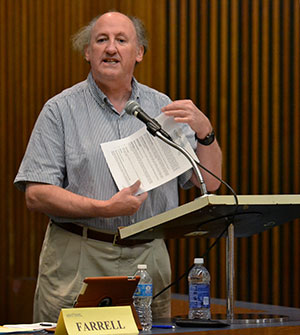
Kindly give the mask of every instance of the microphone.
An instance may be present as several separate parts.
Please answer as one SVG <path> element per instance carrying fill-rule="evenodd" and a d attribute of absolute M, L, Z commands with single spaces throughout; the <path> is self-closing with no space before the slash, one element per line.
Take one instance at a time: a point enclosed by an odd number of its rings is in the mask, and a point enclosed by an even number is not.
<path fill-rule="evenodd" d="M 157 137 L 169 145 L 173 147 L 182 153 L 190 162 L 195 172 L 197 178 L 199 182 L 200 188 L 202 195 L 208 195 L 205 184 L 203 178 L 199 169 L 193 158 L 186 149 L 177 144 L 166 131 L 164 131 L 158 121 L 155 120 L 145 113 L 137 102 L 133 100 L 129 100 L 125 106 L 125 110 L 127 114 L 132 115 L 136 117 L 144 123 L 146 124 L 148 130 L 152 135 Z"/>
<path fill-rule="evenodd" d="M 133 100 L 129 100 L 126 104 L 125 107 L 125 111 L 130 115 L 132 115 L 136 117 L 140 120 L 147 125 L 149 123 L 153 123 L 159 126 L 160 127 L 159 123 L 154 119 L 152 118 L 146 113 L 143 110 L 137 102 Z"/>
<path fill-rule="evenodd" d="M 149 131 L 154 137 L 158 131 L 164 136 L 170 140 L 173 141 L 170 135 L 165 131 L 162 128 L 158 121 L 153 118 L 150 117 L 140 106 L 137 102 L 133 100 L 129 100 L 126 104 L 125 106 L 125 110 L 127 114 L 132 115 L 139 119 L 141 121 L 146 124 L 148 132 Z"/>

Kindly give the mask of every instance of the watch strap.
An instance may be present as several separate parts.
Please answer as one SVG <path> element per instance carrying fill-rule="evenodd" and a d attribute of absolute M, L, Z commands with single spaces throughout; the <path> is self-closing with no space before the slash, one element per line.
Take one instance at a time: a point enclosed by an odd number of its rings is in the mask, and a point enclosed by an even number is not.
<path fill-rule="evenodd" d="M 195 138 L 200 144 L 205 145 L 207 145 L 205 146 L 212 144 L 215 139 L 215 133 L 213 129 L 207 136 L 203 139 L 198 138 L 196 132 L 195 134 Z"/>

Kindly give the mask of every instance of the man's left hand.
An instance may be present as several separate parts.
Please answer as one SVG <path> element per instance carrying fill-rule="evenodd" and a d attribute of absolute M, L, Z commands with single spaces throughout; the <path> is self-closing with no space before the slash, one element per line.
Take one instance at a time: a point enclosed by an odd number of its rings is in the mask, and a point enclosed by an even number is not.
<path fill-rule="evenodd" d="M 173 102 L 162 108 L 162 112 L 166 114 L 165 115 L 174 117 L 175 122 L 182 123 L 187 123 L 197 135 L 200 138 L 205 138 L 212 130 L 212 126 L 209 120 L 204 113 L 199 110 L 191 100 L 177 100 Z"/>

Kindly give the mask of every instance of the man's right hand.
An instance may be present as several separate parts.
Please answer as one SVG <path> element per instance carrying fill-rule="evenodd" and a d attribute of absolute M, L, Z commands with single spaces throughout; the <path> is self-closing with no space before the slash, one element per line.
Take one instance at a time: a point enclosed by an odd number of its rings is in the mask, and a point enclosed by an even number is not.
<path fill-rule="evenodd" d="M 131 215 L 138 211 L 141 205 L 146 199 L 148 195 L 147 193 L 136 195 L 140 185 L 140 181 L 136 181 L 132 186 L 125 188 L 117 193 L 110 200 L 99 200 L 90 198 L 76 194 L 54 185 L 35 183 L 28 183 L 26 186 L 25 196 L 27 207 L 31 210 L 55 216 L 59 216 L 69 218 L 109 217 L 124 216 Z"/>
<path fill-rule="evenodd" d="M 136 195 L 141 183 L 140 181 L 136 181 L 134 184 L 129 187 L 123 189 L 114 195 L 109 201 L 108 210 L 112 212 L 110 216 L 116 216 L 112 213 L 118 213 L 117 216 L 121 215 L 125 216 L 126 215 L 132 215 L 137 212 L 142 204 L 148 197 L 148 193 L 146 192 L 139 195 Z"/>

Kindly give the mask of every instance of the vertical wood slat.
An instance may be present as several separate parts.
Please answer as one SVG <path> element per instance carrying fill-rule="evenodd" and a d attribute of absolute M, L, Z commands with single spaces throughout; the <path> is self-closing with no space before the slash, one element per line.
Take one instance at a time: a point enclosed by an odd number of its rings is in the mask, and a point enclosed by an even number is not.
<path fill-rule="evenodd" d="M 6 185 L 3 177 L 7 174 L 6 164 L 2 163 L 5 162 L 7 157 L 6 153 L 7 147 L 5 144 L 6 139 L 8 135 L 7 132 L 7 118 L 6 113 L 2 112 L 7 104 L 7 94 L 6 85 L 0 85 L 0 145 L 0 158 L 1 162 L 0 167 L 0 191 L 4 190 Z M 9 269 L 8 260 L 8 254 L 7 250 L 9 250 L 8 235 L 8 228 L 6 224 L 5 225 L 1 219 L 0 226 L 0 236 L 2 236 L 0 245 L 0 249 L 1 255 L 3 255 L 0 259 L 0 271 L 3 273 Z M 7 36 L 4 28 L 2 27 L 5 25 L 0 25 L 0 48 L 1 52 L 0 63 L 0 82 L 4 83 L 6 79 L 6 54 Z M 2 278 L 0 285 L 0 296 L 4 298 L 3 303 L 6 299 L 7 295 L 7 283 L 6 278 Z M 6 2 L 0 2 L 0 18 L 1 22 L 5 22 L 6 12 Z M 8 202 L 0 201 L 0 213 L 7 214 L 6 210 Z M 4 312 L 3 311 L 3 307 L 0 307 L 0 313 Z"/>
<path fill-rule="evenodd" d="M 269 192 L 268 188 L 270 171 L 269 170 L 269 160 L 271 148 L 269 141 L 270 132 L 269 115 L 270 106 L 269 105 L 269 87 L 268 82 L 270 74 L 269 67 L 268 47 L 269 45 L 269 12 L 268 3 L 265 1 L 260 4 L 261 8 L 260 19 L 261 29 L 260 27 L 261 39 L 261 60 L 258 60 L 261 64 L 260 72 L 261 70 L 260 95 L 260 103 L 261 115 L 259 129 L 259 135 L 261 139 L 260 145 L 264 148 L 268 148 L 267 152 L 260 150 L 259 158 L 261 163 L 261 171 L 257 169 L 256 173 L 260 175 L 259 182 L 261 185 L 259 190 L 265 194 Z M 261 266 L 266 269 L 269 268 L 270 260 L 269 247 L 270 249 L 270 235 L 268 231 L 261 234 L 261 244 L 266 247 L 262 249 Z M 261 283 L 267 283 L 271 280 L 269 271 L 261 271 Z M 262 299 L 268 300 L 269 296 L 269 292 L 268 287 L 265 287 L 261 294 Z"/>
<path fill-rule="evenodd" d="M 290 48 L 292 56 L 290 59 L 291 75 L 293 72 L 293 85 L 294 83 L 293 92 L 294 92 L 292 101 L 294 113 L 293 114 L 293 122 L 291 126 L 293 137 L 292 136 L 294 149 L 291 153 L 291 157 L 294 156 L 294 161 L 291 160 L 291 166 L 294 173 L 292 175 L 292 181 L 291 186 L 292 192 L 299 193 L 300 175 L 299 171 L 300 151 L 300 145 L 299 141 L 300 135 L 300 93 L 300 38 L 299 34 L 300 28 L 300 17 L 299 13 L 300 9 L 300 3 L 296 1 L 291 3 L 290 7 L 293 14 L 293 19 L 294 27 L 291 27 L 291 31 L 293 31 Z M 299 227 L 300 221 L 298 218 L 293 224 L 291 232 L 293 239 L 292 243 L 293 247 L 291 255 L 293 256 L 292 268 L 295 269 L 298 267 L 299 263 L 298 257 L 300 253 L 299 241 L 300 231 Z M 300 271 L 294 271 L 293 274 L 292 288 L 296 287 L 300 281 Z M 300 298 L 300 293 L 298 289 L 292 291 L 293 293 L 293 305 L 298 305 Z"/>
<path fill-rule="evenodd" d="M 249 53 L 250 60 L 249 61 L 250 90 L 249 99 L 249 136 L 253 129 L 258 129 L 259 125 L 259 96 L 260 92 L 259 83 L 259 75 L 260 71 L 259 62 L 259 40 L 260 36 L 259 31 L 260 27 L 259 14 L 259 0 L 257 0 L 252 2 L 252 6 L 249 11 L 250 15 L 250 24 L 249 33 L 251 37 L 250 41 L 251 41 L 250 45 L 255 47 L 250 48 Z M 259 150 L 259 146 L 260 140 L 259 136 L 251 136 L 249 141 L 250 145 L 248 149 L 249 153 L 245 152 L 244 156 L 249 158 L 248 165 L 249 166 L 248 177 L 251 173 L 250 183 L 247 193 L 251 193 L 255 194 L 259 193 L 259 181 L 258 174 L 253 172 L 258 170 L 259 158 L 258 160 Z M 252 270 L 250 276 L 252 285 L 250 294 L 252 301 L 259 301 L 260 279 L 260 257 L 259 247 L 261 238 L 257 235 L 252 237 L 251 244 L 252 248 L 250 256 L 252 260 Z"/>
<path fill-rule="evenodd" d="M 198 56 L 197 51 L 199 45 L 198 40 L 197 22 L 198 10 L 197 1 L 195 0 L 190 1 L 189 12 L 187 16 L 190 22 L 188 22 L 189 28 L 187 36 L 185 38 L 186 41 L 185 44 L 189 52 L 189 57 L 187 57 L 188 72 L 187 73 L 187 83 L 189 86 L 189 92 L 188 97 L 194 101 L 197 99 L 197 79 L 198 75 L 197 70 L 197 64 L 198 64 L 197 60 Z"/>
<path fill-rule="evenodd" d="M 179 58 L 179 70 L 178 68 L 179 75 L 177 81 L 179 92 L 179 97 L 181 98 L 187 96 L 187 79 L 188 65 L 189 59 L 187 59 L 187 47 L 183 47 L 180 52 L 176 52 Z M 186 46 L 187 35 L 188 15 L 186 6 L 188 2 L 179 1 L 177 7 L 177 17 L 180 18 L 177 25 L 178 29 L 177 44 L 177 48 L 179 45 Z"/>
<path fill-rule="evenodd" d="M 98 2 L 91 0 L 5 0 L 0 2 L 0 80 L 0 159 L 0 184 L 1 188 L 0 223 L 1 252 L 0 271 L 4 275 L 0 277 L 0 295 L 5 300 L 0 306 L 1 323 L 9 321 L 8 309 L 3 306 L 13 304 L 8 287 L 12 277 L 36 277 L 38 257 L 47 221 L 45 216 L 28 212 L 25 206 L 23 194 L 13 188 L 12 183 L 25 149 L 32 127 L 43 104 L 46 100 L 63 89 L 85 78 L 89 66 L 70 48 L 70 36 L 97 14 L 112 8 L 143 18 L 151 38 L 151 47 L 144 60 L 136 69 L 136 77 L 142 82 L 167 93 L 174 99 L 190 98 L 211 118 L 223 151 L 224 163 L 223 178 L 232 185 L 238 193 L 262 194 L 271 193 L 299 193 L 300 181 L 299 167 L 300 153 L 300 71 L 299 0 L 247 0 L 243 1 L 231 0 L 180 0 L 154 2 L 150 0 L 105 0 Z M 299 219 L 267 232 L 236 241 L 237 286 L 236 298 L 267 303 L 275 303 L 300 307 L 300 297 L 298 288 L 300 283 L 299 256 Z M 199 239 L 167 241 L 171 259 L 174 279 L 185 271 L 191 264 L 194 257 L 203 255 L 207 248 L 214 240 Z M 210 254 L 206 261 L 212 275 L 212 295 L 225 298 L 225 242 L 223 238 Z M 187 192 L 180 191 L 181 203 L 191 200 L 200 193 L 194 188 Z M 186 292 L 187 286 L 184 280 L 175 287 L 177 292 Z M 219 193 L 228 193 L 223 186 Z M 285 280 L 290 285 L 283 285 Z"/>
<path fill-rule="evenodd" d="M 177 11 L 176 13 L 177 0 L 168 3 L 168 11 L 169 27 L 167 27 L 167 31 L 168 55 L 169 57 L 168 62 L 173 66 L 168 65 L 167 72 L 168 76 L 167 87 L 168 91 L 171 98 L 175 97 L 177 93 L 176 90 L 177 83 L 176 82 L 176 75 L 178 67 L 178 58 L 179 56 L 176 49 L 176 38 L 178 38 L 176 34 L 177 22 Z"/>
<path fill-rule="evenodd" d="M 280 66 L 279 61 L 279 53 L 275 52 L 273 55 L 272 68 L 271 67 L 272 75 L 272 83 L 270 88 L 272 91 L 272 99 L 271 103 L 272 105 L 270 113 L 271 124 L 273 136 L 272 137 L 273 164 L 272 169 L 273 180 L 272 191 L 275 193 L 280 193 L 280 188 L 279 181 L 281 172 L 279 169 L 281 165 L 279 158 L 279 152 L 281 145 L 281 141 L 279 141 L 279 136 L 282 132 L 280 128 L 280 79 L 281 81 L 279 70 Z M 281 227 L 272 228 L 272 242 L 273 246 L 272 259 L 272 270 L 270 274 L 273 282 L 273 291 L 276 292 L 273 297 L 274 304 L 278 305 L 280 301 L 280 294 L 281 290 L 280 281 L 280 236 L 279 236 Z M 280 10 L 279 1 L 273 1 L 272 16 L 272 23 L 270 26 L 272 33 L 272 46 L 273 50 L 280 50 Z"/>
<path fill-rule="evenodd" d="M 240 180 L 247 180 L 248 176 L 248 167 L 250 163 L 249 156 L 244 154 L 249 151 L 249 137 L 250 131 L 248 127 L 243 129 L 243 135 L 242 137 L 241 127 L 245 124 L 249 124 L 249 88 L 250 84 L 249 75 L 249 67 L 248 65 L 250 61 L 249 52 L 251 48 L 251 43 L 244 43 L 238 47 L 241 60 L 241 69 L 238 80 L 240 81 L 239 85 L 241 98 L 240 99 L 240 103 L 242 107 L 238 107 L 241 111 L 238 123 L 238 128 L 237 132 L 240 143 L 238 150 L 244 153 L 241 158 L 238 160 L 237 175 L 240 184 Z M 237 241 L 240 251 L 237 264 L 238 269 L 237 274 L 236 282 L 239 283 L 239 289 L 241 292 L 241 300 L 246 301 L 250 299 L 250 293 L 247 287 L 247 280 L 246 278 L 249 264 L 242 259 L 243 255 L 246 255 L 248 252 L 250 241 L 244 238 Z M 250 13 L 248 0 L 243 2 L 241 2 L 238 17 L 239 22 L 241 22 L 240 37 L 241 40 L 249 40 Z M 243 183 L 242 193 L 249 193 L 248 187 L 247 183 Z M 255 294 L 255 288 L 252 284 L 251 290 L 252 294 Z"/>

